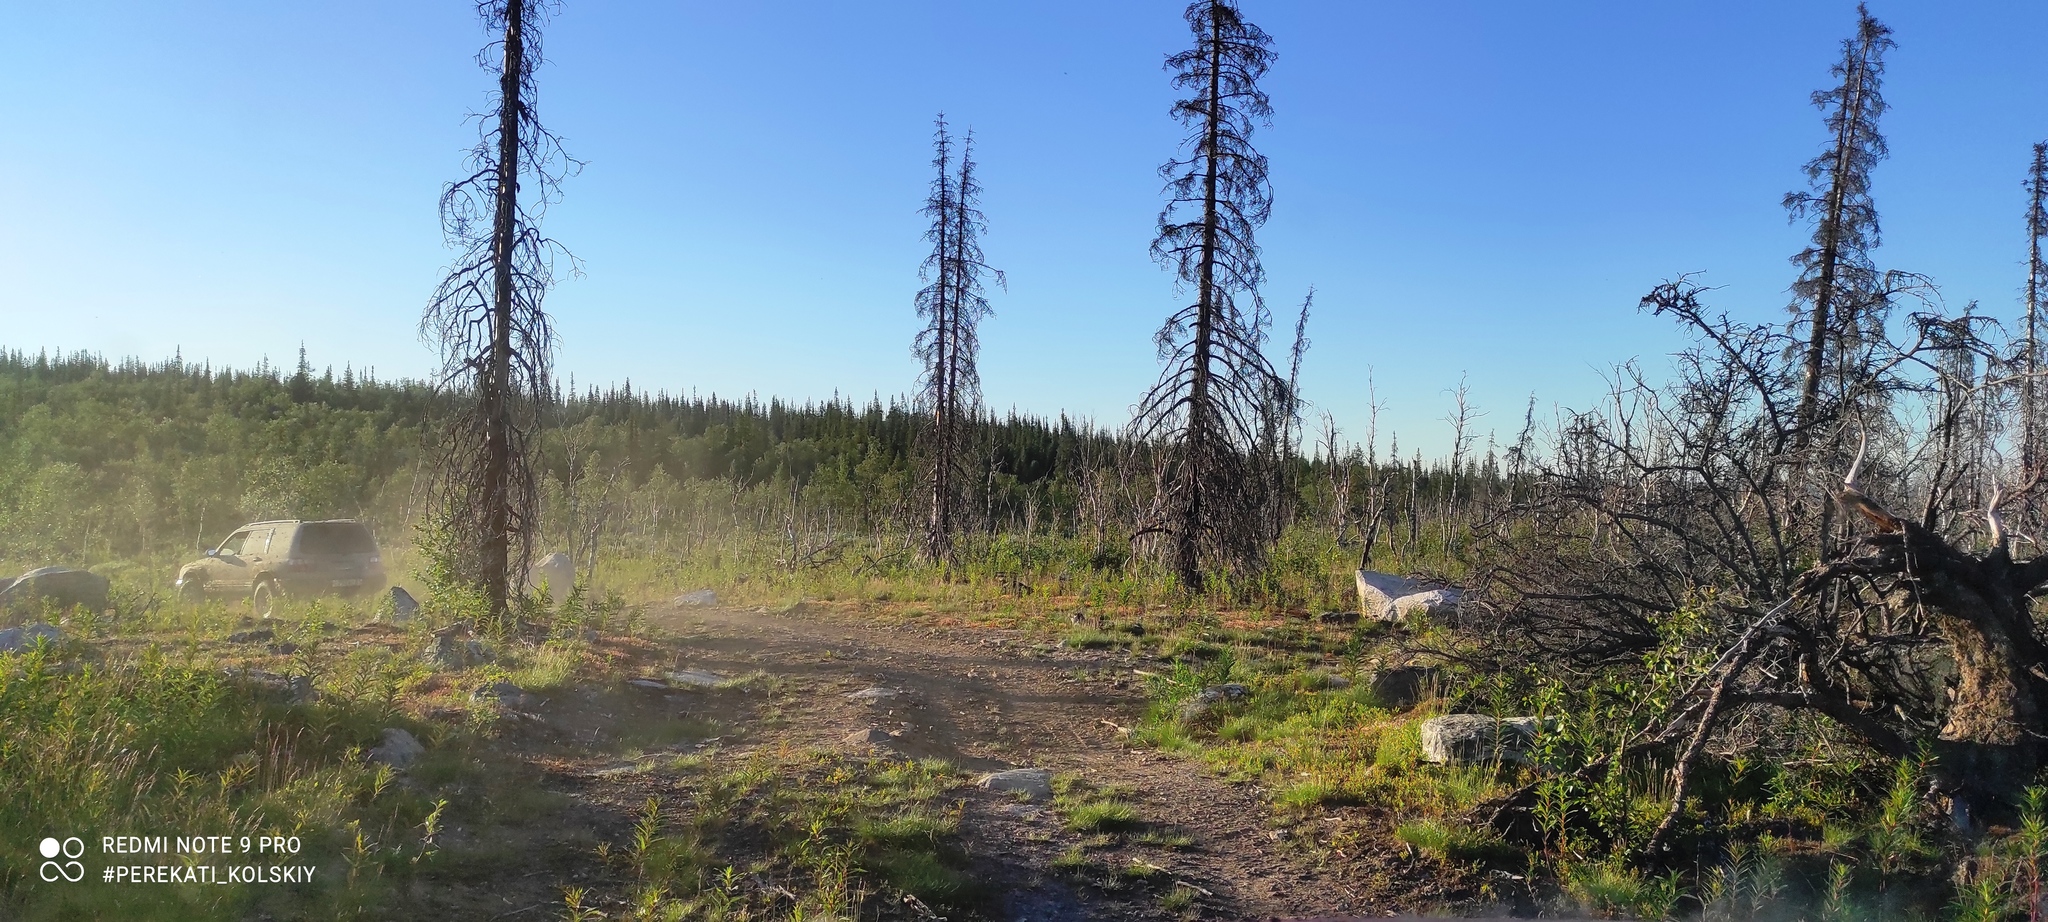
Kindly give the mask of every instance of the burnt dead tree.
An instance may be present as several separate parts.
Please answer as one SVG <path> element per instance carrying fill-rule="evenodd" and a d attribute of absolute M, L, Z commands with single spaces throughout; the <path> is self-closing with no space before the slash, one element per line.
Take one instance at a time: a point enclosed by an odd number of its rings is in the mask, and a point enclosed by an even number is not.
<path fill-rule="evenodd" d="M 1184 142 L 1188 155 L 1163 165 L 1168 203 L 1162 211 L 1151 255 L 1176 273 L 1181 292 L 1192 288 L 1194 301 L 1170 314 L 1155 337 L 1164 372 L 1139 403 L 1134 431 L 1139 440 L 1159 444 L 1167 468 L 1160 480 L 1162 516 L 1138 531 L 1170 536 L 1169 566 L 1187 588 L 1201 589 L 1208 566 L 1244 573 L 1263 561 L 1267 540 L 1260 491 L 1252 488 L 1261 440 L 1263 398 L 1285 388 L 1261 349 L 1270 318 L 1259 292 L 1263 271 L 1253 233 L 1271 214 L 1267 159 L 1250 145 L 1255 124 L 1270 122 L 1270 102 L 1258 84 L 1273 59 L 1270 38 L 1227 0 L 1197 0 L 1184 11 L 1196 45 L 1167 59 L 1175 87 L 1191 93 L 1174 104 L 1172 114 L 1190 131 Z"/>
<path fill-rule="evenodd" d="M 2048 464 L 2048 447 L 2042 444 L 2048 436 L 2043 427 L 2041 397 L 2041 310 L 2043 297 L 2048 294 L 2048 264 L 2043 261 L 2042 240 L 2048 237 L 2048 141 L 2033 145 L 2031 166 L 2024 186 L 2027 196 L 2026 224 L 2028 241 L 2027 274 L 2024 290 L 2024 311 L 2017 371 L 2020 376 L 2020 464 L 2022 472 L 2030 478 L 2038 476 Z M 2041 521 L 2037 497 L 2030 493 L 2024 499 L 2022 520 L 2028 528 L 2039 528 Z"/>
<path fill-rule="evenodd" d="M 1884 53 L 1895 46 L 1890 32 L 1859 3 L 1856 34 L 1843 42 L 1842 59 L 1831 69 L 1839 84 L 1813 94 L 1813 104 L 1824 112 L 1830 141 L 1826 149 L 1803 167 L 1812 190 L 1788 193 L 1782 202 L 1792 220 L 1813 220 L 1812 243 L 1791 259 L 1802 272 L 1794 285 L 1794 311 L 1807 330 L 1802 356 L 1803 379 L 1795 416 L 1794 436 L 1800 446 L 1810 444 L 1811 428 L 1822 416 L 1823 387 L 1832 372 L 1835 398 L 1850 388 L 1856 343 L 1865 335 L 1877 335 L 1883 319 L 1868 308 L 1878 278 L 1868 252 L 1880 242 L 1878 218 L 1870 191 L 1871 169 L 1889 153 L 1877 123 L 1886 106 L 1881 94 Z"/>
<path fill-rule="evenodd" d="M 978 242 L 987 222 L 977 205 L 982 188 L 975 177 L 972 131 L 963 139 L 957 166 L 952 161 L 952 141 L 942 115 L 936 121 L 933 164 L 936 172 L 923 212 L 932 222 L 925 237 L 934 247 L 920 269 L 920 278 L 928 283 L 916 296 L 917 312 L 927 323 L 914 339 L 913 352 L 923 366 L 919 398 L 932 417 L 925 433 L 930 494 L 922 545 L 924 556 L 933 561 L 951 561 L 962 499 L 966 429 L 980 405 L 981 391 L 977 365 L 980 322 L 992 314 L 981 280 L 984 271 L 1003 284 L 1003 273 L 988 266 Z"/>
<path fill-rule="evenodd" d="M 1302 362 L 1310 343 L 1305 333 L 1315 293 L 1312 287 L 1304 298 L 1295 325 L 1286 379 L 1272 378 L 1261 396 L 1260 408 L 1261 428 L 1257 455 L 1264 470 L 1263 487 L 1267 494 L 1260 501 L 1267 515 L 1268 541 L 1278 541 L 1294 518 L 1295 502 L 1294 464 L 1302 422 L 1299 377 Z"/>
<path fill-rule="evenodd" d="M 541 301 L 555 282 L 555 260 L 568 254 L 538 230 L 541 215 L 557 197 L 563 175 L 577 166 L 535 116 L 535 70 L 542 62 L 540 27 L 555 6 L 547 0 L 484 0 L 477 7 L 487 29 L 500 36 L 479 55 L 479 64 L 498 78 L 477 144 L 469 154 L 470 175 L 445 187 L 439 206 L 445 239 L 459 253 L 431 298 L 422 318 L 421 335 L 437 344 L 443 363 L 441 385 L 453 393 L 458 406 L 448 425 L 433 485 L 434 520 L 443 528 L 456 577 L 482 595 L 487 619 L 505 619 L 510 582 L 525 570 L 540 507 L 535 454 L 539 412 L 549 397 L 553 334 Z"/>

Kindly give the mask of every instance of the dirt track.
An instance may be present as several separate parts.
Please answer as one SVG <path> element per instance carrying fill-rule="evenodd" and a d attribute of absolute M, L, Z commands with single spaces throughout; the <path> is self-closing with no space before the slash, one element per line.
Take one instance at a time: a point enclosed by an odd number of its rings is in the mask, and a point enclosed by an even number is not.
<path fill-rule="evenodd" d="M 886 747 L 913 757 L 938 756 L 975 772 L 1027 766 L 1077 774 L 1092 784 L 1126 787 L 1145 820 L 1175 828 L 1193 839 L 1193 846 L 1179 849 L 1122 843 L 1092 854 L 1115 867 L 1144 862 L 1205 893 L 1196 903 L 1204 917 L 1265 919 L 1354 913 L 1376 915 L 1339 881 L 1278 850 L 1258 790 L 1223 783 L 1188 761 L 1126 746 L 1117 728 L 1135 725 L 1145 703 L 1128 656 L 1047 649 L 1033 637 L 1002 630 L 872 626 L 821 612 L 783 615 L 704 608 L 662 609 L 651 614 L 652 623 L 678 636 L 675 666 L 735 675 L 760 670 L 805 689 L 782 727 L 758 733 L 802 745 L 846 747 L 848 734 L 868 727 L 900 734 Z M 1150 898 L 1134 899 L 1051 870 L 1052 860 L 1081 837 L 1063 831 L 1049 812 L 976 790 L 963 821 L 969 852 L 1007 894 L 1004 913 L 1014 920 L 1178 918 Z M 867 704 L 845 695 L 872 686 L 900 690 L 899 696 Z"/>

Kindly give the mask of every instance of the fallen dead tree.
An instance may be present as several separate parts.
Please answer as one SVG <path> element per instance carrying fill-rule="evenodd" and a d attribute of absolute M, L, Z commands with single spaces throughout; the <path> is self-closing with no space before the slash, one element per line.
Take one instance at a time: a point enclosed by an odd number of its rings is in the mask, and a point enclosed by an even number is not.
<path fill-rule="evenodd" d="M 1895 759 L 1931 756 L 1929 798 L 1965 833 L 2008 818 L 2048 757 L 2048 643 L 2031 614 L 2029 597 L 2048 583 L 2048 554 L 2015 560 L 2002 509 L 2039 489 L 2040 473 L 2000 467 L 1998 407 L 2012 380 L 1970 321 L 1916 313 L 1912 343 L 1867 342 L 1847 379 L 1802 428 L 1795 411 L 1801 382 L 1783 331 L 1706 317 L 1696 289 L 1681 282 L 1653 291 L 1645 306 L 1676 315 L 1699 335 L 1702 346 L 1684 355 L 1677 384 L 1655 389 L 1625 369 L 1607 409 L 1564 419 L 1543 491 L 1517 513 L 1544 526 L 1499 549 L 1473 624 L 1490 626 L 1485 647 L 1496 669 L 1625 670 L 1678 642 L 1690 646 L 1689 679 L 1640 730 L 1584 764 L 1551 770 L 1481 809 L 1479 819 L 1504 830 L 1524 826 L 1539 788 L 1564 776 L 1585 780 L 1625 765 L 1663 774 L 1669 804 L 1650 833 L 1626 844 L 1645 862 L 1666 854 L 1689 813 L 1702 763 L 1738 724 L 1752 727 L 1744 744 L 1766 754 L 1783 739 L 1752 729 L 1758 722 L 1782 728 L 1792 714 L 1815 714 L 1861 745 Z M 1922 493 L 1917 521 L 1899 514 L 1864 490 L 1866 476 L 1893 485 L 1886 493 Z M 1902 407 L 1917 399 L 1927 407 L 1925 428 L 1915 431 Z M 1833 489 L 1807 487 L 1813 473 L 1848 470 Z M 1687 637 L 1673 640 L 1670 624 L 1693 624 Z"/>

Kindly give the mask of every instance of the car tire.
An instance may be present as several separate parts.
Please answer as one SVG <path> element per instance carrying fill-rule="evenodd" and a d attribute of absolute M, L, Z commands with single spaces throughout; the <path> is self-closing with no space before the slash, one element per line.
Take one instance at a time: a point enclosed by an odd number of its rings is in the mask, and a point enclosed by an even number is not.
<path fill-rule="evenodd" d="M 186 578 L 181 581 L 178 593 L 181 600 L 189 604 L 197 604 L 203 602 L 206 597 L 206 591 L 202 582 L 193 578 Z"/>
<path fill-rule="evenodd" d="M 283 595 L 281 587 L 273 579 L 265 579 L 257 582 L 252 590 L 251 601 L 253 613 L 262 618 L 270 618 L 277 614 Z"/>

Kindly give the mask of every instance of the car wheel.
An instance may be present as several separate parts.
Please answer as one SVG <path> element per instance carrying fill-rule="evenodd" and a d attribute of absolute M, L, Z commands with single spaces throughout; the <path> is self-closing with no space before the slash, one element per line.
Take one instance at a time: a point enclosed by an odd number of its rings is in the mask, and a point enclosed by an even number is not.
<path fill-rule="evenodd" d="M 188 604 L 197 604 L 203 602 L 206 596 L 206 592 L 202 583 L 197 578 L 187 578 L 182 580 L 179 589 L 179 597 Z"/>
<path fill-rule="evenodd" d="M 282 590 L 274 580 L 267 579 L 258 582 L 252 591 L 251 600 L 253 612 L 261 618 L 271 618 L 276 614 L 283 595 Z"/>

